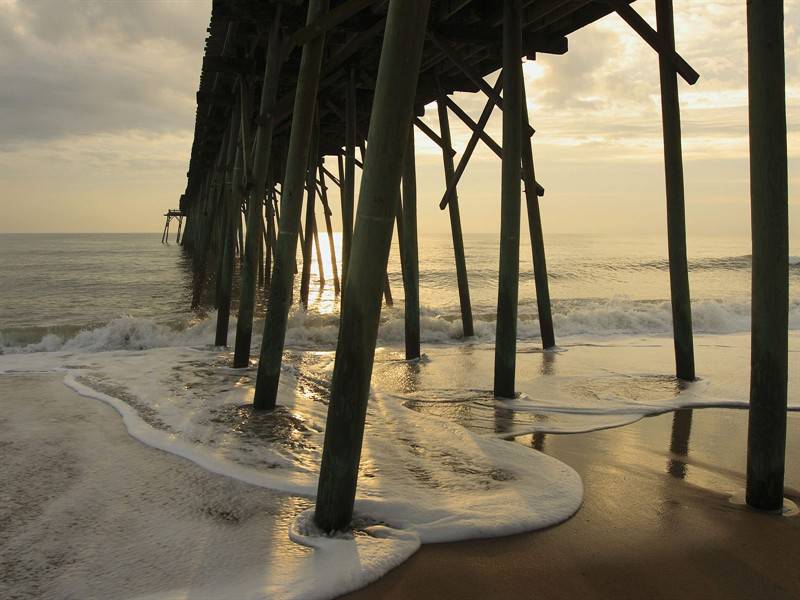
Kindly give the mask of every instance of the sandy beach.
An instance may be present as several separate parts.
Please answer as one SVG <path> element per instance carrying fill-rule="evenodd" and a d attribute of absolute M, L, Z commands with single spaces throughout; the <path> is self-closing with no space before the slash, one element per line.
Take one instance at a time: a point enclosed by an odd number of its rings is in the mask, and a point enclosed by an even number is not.
<path fill-rule="evenodd" d="M 652 417 L 622 428 L 577 435 L 546 436 L 543 449 L 578 470 L 585 484 L 585 503 L 575 517 L 560 525 L 543 531 L 495 539 L 423 546 L 418 553 L 378 582 L 346 597 L 356 599 L 381 598 L 530 598 L 549 599 L 590 598 L 671 599 L 791 599 L 800 597 L 797 558 L 800 554 L 800 518 L 756 513 L 735 502 L 744 495 L 744 452 L 747 412 L 740 410 L 701 409 L 692 411 L 688 454 L 683 455 L 679 434 L 671 452 L 673 414 Z M 795 460 L 787 472 L 787 495 L 795 502 L 800 501 L 800 471 Z M 796 449 L 800 430 L 800 415 L 790 412 L 788 437 Z M 687 412 L 681 412 L 677 420 L 685 425 Z"/>
<path fill-rule="evenodd" d="M 585 434 L 524 436 L 521 440 L 575 467 L 585 483 L 585 500 L 580 512 L 566 523 L 543 531 L 495 539 L 424 545 L 414 556 L 379 581 L 348 596 L 355 598 L 576 598 L 797 598 L 800 592 L 795 559 L 800 553 L 800 517 L 757 514 L 736 503 L 743 488 L 743 454 L 747 414 L 741 410 L 702 409 L 648 418 L 626 427 Z M 128 435 L 116 411 L 100 402 L 80 397 L 63 385 L 59 375 L 17 375 L 0 377 L 3 418 L 0 425 L 4 448 L 0 477 L 7 482 L 0 505 L 0 595 L 5 598 L 195 598 L 188 590 L 212 586 L 236 573 L 257 571 L 272 560 L 289 561 L 312 550 L 275 539 L 309 502 L 211 474 L 185 460 L 145 446 Z M 789 460 L 786 495 L 800 502 L 800 468 Z M 800 441 L 800 414 L 789 413 L 789 457 Z M 220 588 L 220 598 L 239 597 Z"/>
<path fill-rule="evenodd" d="M 309 503 L 212 474 L 183 459 L 143 445 L 128 434 L 118 414 L 104 403 L 80 397 L 66 387 L 58 375 L 18 375 L 0 377 L 0 397 L 3 410 L 0 429 L 3 451 L 0 478 L 4 483 L 0 507 L 0 597 L 9 600 L 83 598 L 112 599 L 149 597 L 187 598 L 180 588 L 212 586 L 215 580 L 229 580 L 229 574 L 262 567 L 273 553 L 279 553 L 284 561 L 311 551 L 303 547 L 274 540 L 276 524 L 285 526 Z"/>

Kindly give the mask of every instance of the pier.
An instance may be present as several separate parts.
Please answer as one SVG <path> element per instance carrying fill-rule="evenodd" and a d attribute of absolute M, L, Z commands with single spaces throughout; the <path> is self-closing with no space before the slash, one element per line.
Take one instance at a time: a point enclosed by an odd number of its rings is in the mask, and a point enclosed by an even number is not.
<path fill-rule="evenodd" d="M 688 381 L 696 379 L 687 257 L 685 204 L 678 78 L 695 85 L 700 76 L 676 50 L 672 0 L 656 0 L 657 27 L 653 27 L 636 12 L 635 3 L 622 0 L 339 0 L 278 1 L 214 0 L 197 96 L 197 115 L 186 188 L 178 210 L 169 210 L 162 240 L 166 241 L 171 218 L 179 218 L 179 242 L 192 257 L 196 273 L 194 298 L 197 303 L 210 273 L 216 276 L 217 345 L 227 345 L 235 263 L 241 261 L 234 368 L 249 366 L 256 290 L 262 284 L 268 300 L 254 399 L 256 409 L 275 409 L 290 304 L 308 305 L 312 260 L 323 275 L 319 231 L 326 227 L 333 264 L 337 267 L 330 216 L 338 209 L 343 222 L 341 265 L 330 284 L 341 297 L 341 316 L 314 520 L 324 532 L 345 529 L 351 523 L 381 305 L 393 301 L 385 272 L 395 227 L 399 236 L 405 303 L 406 358 L 420 357 L 419 264 L 414 136 L 417 131 L 441 148 L 445 185 L 439 207 L 449 213 L 464 338 L 474 333 L 457 186 L 478 143 L 488 146 L 503 164 L 498 189 L 500 252 L 493 390 L 498 398 L 514 397 L 515 385 L 522 197 L 526 205 L 543 350 L 557 346 L 547 273 L 545 234 L 538 204 L 546 190 L 535 169 L 535 116 L 528 113 L 521 63 L 543 53 L 561 55 L 569 50 L 569 35 L 601 18 L 622 18 L 642 39 L 642 51 L 653 52 L 660 76 L 669 267 L 676 378 Z M 776 510 L 782 506 L 786 413 L 788 281 L 788 231 L 784 62 L 782 2 L 749 2 L 748 31 L 753 242 L 753 330 L 747 503 L 759 509 Z M 455 92 L 480 93 L 486 105 L 476 122 L 452 98 Z M 463 122 L 473 133 L 460 156 L 452 147 L 450 118 Z M 503 112 L 502 140 L 494 141 L 485 128 L 494 110 Z M 438 132 L 419 119 L 436 104 Z M 329 202 L 329 185 L 338 188 L 339 207 Z M 293 293 L 295 276 L 301 279 L 299 299 Z M 360 188 L 356 191 L 356 169 L 361 171 Z M 493 85 L 486 78 L 500 72 Z"/>

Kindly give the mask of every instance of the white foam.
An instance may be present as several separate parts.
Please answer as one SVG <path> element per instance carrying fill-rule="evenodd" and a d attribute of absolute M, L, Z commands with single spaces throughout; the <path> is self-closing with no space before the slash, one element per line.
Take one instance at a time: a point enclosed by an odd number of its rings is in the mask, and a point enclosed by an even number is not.
<path fill-rule="evenodd" d="M 66 340 L 54 334 L 47 334 L 38 342 L 22 346 L 4 346 L 1 350 L 7 354 L 61 351 L 78 351 L 139 350 L 162 347 L 207 346 L 213 344 L 216 322 L 216 313 L 180 332 L 144 318 L 122 317 L 97 328 L 85 330 Z M 560 338 L 582 336 L 670 335 L 673 329 L 670 302 L 635 302 L 623 297 L 609 299 L 554 303 L 554 321 Z M 693 325 L 695 333 L 718 334 L 745 332 L 750 329 L 750 306 L 749 302 L 703 300 L 692 303 Z M 286 339 L 287 346 L 328 350 L 334 349 L 337 341 L 339 320 L 338 313 L 307 312 L 296 308 L 290 314 Z M 457 306 L 439 312 L 423 307 L 421 311 L 421 331 L 423 343 L 452 343 L 464 339 Z M 401 343 L 404 338 L 404 319 L 402 307 L 384 308 L 379 333 L 379 344 Z M 494 340 L 495 322 L 490 313 L 482 314 L 476 311 L 474 323 L 476 341 L 490 342 Z M 536 315 L 520 312 L 518 331 L 520 339 L 539 339 L 539 327 Z M 789 309 L 789 330 L 800 330 L 800 300 L 792 300 Z M 263 320 L 254 322 L 254 348 L 259 346 Z M 236 320 L 232 317 L 229 326 L 229 340 L 235 336 Z"/>
<path fill-rule="evenodd" d="M 316 547 L 313 557 L 297 566 L 291 577 L 278 572 L 265 580 L 265 573 L 240 574 L 212 589 L 178 590 L 159 597 L 331 597 L 367 584 L 407 558 L 422 542 L 438 542 L 515 533 L 553 525 L 570 517 L 582 503 L 582 483 L 573 469 L 546 455 L 507 442 L 474 434 L 455 424 L 409 411 L 393 398 L 375 393 L 370 401 L 356 508 L 358 516 L 372 525 L 365 527 L 367 540 L 329 540 L 308 534 L 308 515 L 299 515 L 291 534 L 295 540 Z M 49 369 L 66 371 L 65 383 L 79 394 L 106 402 L 119 412 L 128 431 L 141 442 L 190 460 L 208 470 L 252 484 L 309 498 L 315 494 L 326 407 L 322 393 L 316 387 L 330 375 L 331 355 L 303 354 L 303 378 L 294 377 L 291 360 L 281 379 L 278 412 L 266 417 L 251 414 L 253 370 L 232 370 L 222 365 L 230 357 L 212 349 L 164 347 L 142 351 L 66 352 L 0 356 L 0 372 Z"/>
<path fill-rule="evenodd" d="M 395 392 L 373 394 L 369 404 L 356 507 L 363 535 L 320 539 L 311 526 L 308 513 L 299 514 L 287 536 L 316 550 L 310 558 L 294 562 L 288 572 L 247 571 L 203 589 L 175 590 L 158 598 L 273 597 L 325 598 L 352 590 L 380 576 L 415 551 L 419 544 L 517 533 L 556 524 L 572 515 L 582 503 L 582 484 L 573 469 L 548 456 L 497 438 L 536 432 L 571 433 L 618 426 L 678 408 L 714 406 L 746 407 L 748 335 L 696 337 L 700 381 L 687 386 L 653 370 L 658 363 L 672 369 L 671 341 L 663 338 L 620 338 L 598 344 L 591 338 L 564 344 L 558 353 L 521 353 L 519 388 L 523 393 L 515 400 L 497 400 L 465 384 L 443 391 L 421 387 L 416 399 L 428 403 L 469 401 L 493 415 L 514 414 L 510 427 L 483 436 L 442 417 L 405 408 L 409 397 Z M 293 495 L 314 497 L 326 412 L 326 388 L 334 362 L 332 352 L 288 352 L 279 390 L 279 410 L 268 416 L 251 413 L 254 369 L 228 369 L 230 353 L 198 346 L 91 352 L 49 352 L 0 356 L 0 372 L 65 371 L 65 383 L 80 394 L 106 402 L 119 412 L 130 434 L 147 444 L 185 458 L 213 472 Z M 425 360 L 412 365 L 394 359 L 392 350 L 382 351 L 383 388 L 391 386 L 392 375 L 421 369 L 431 377 L 438 371 L 445 381 L 472 380 L 485 383 L 490 377 L 492 351 L 489 346 L 428 347 Z M 798 411 L 796 371 L 790 370 L 790 407 Z M 790 351 L 797 352 L 800 335 L 790 334 Z M 531 368 L 538 364 L 555 366 L 552 375 Z M 306 322 L 295 330 L 321 329 Z"/>

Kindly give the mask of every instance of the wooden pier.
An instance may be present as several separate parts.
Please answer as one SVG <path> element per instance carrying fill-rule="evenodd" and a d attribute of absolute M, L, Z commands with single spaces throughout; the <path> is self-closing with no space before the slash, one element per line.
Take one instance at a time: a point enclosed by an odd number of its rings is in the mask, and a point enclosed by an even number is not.
<path fill-rule="evenodd" d="M 240 293 L 233 367 L 248 367 L 257 285 L 266 286 L 268 302 L 255 391 L 255 408 L 275 408 L 290 304 L 296 300 L 307 307 L 312 262 L 316 253 L 321 284 L 325 284 L 319 238 L 320 224 L 324 222 L 335 267 L 336 259 L 330 215 L 338 208 L 343 222 L 341 269 L 334 271 L 335 292 L 341 292 L 341 317 L 315 516 L 316 523 L 326 532 L 346 528 L 351 520 L 381 305 L 393 297 L 385 274 L 394 227 L 398 229 L 405 296 L 407 359 L 420 357 L 419 282 L 414 137 L 415 129 L 441 147 L 445 182 L 440 208 L 449 212 L 464 338 L 473 335 L 472 312 L 457 187 L 477 144 L 485 144 L 502 160 L 502 178 L 498 185 L 500 252 L 494 392 L 503 398 L 515 395 L 521 197 L 525 194 L 542 343 L 546 349 L 556 346 L 539 201 L 545 191 L 535 174 L 532 118 L 527 112 L 521 60 L 568 52 L 571 33 L 607 16 L 624 20 L 652 50 L 660 73 L 665 163 L 670 275 L 677 377 L 691 381 L 695 376 L 686 240 L 678 77 L 693 85 L 700 76 L 675 50 L 672 0 L 656 0 L 657 29 L 649 25 L 626 0 L 214 0 L 197 99 L 197 116 L 186 189 L 177 211 L 168 211 L 163 242 L 172 216 L 187 221 L 181 242 L 196 266 L 195 303 L 200 299 L 209 269 L 216 275 L 217 344 L 226 346 L 236 255 L 241 261 Z M 754 239 L 754 291 L 787 282 L 785 107 L 780 111 L 783 89 L 780 3 L 748 3 L 752 144 Z M 782 448 L 777 430 L 785 426 L 787 290 L 754 302 L 753 406 L 755 420 L 751 429 L 748 500 L 754 506 L 773 508 L 782 490 Z M 476 122 L 452 98 L 454 92 L 481 93 L 487 101 Z M 452 115 L 473 132 L 460 157 L 452 147 L 449 124 Z M 501 144 L 484 129 L 494 109 L 503 112 Z M 419 119 L 432 102 L 437 104 L 438 133 Z M 327 186 L 339 187 L 340 207 L 330 206 Z M 783 343 L 776 356 L 758 341 Z M 293 298 L 295 274 L 301 276 L 300 298 Z M 485 78 L 501 70 L 494 86 Z M 357 168 L 361 170 L 360 191 L 355 186 Z M 297 263 L 298 241 L 302 249 L 302 265 Z"/>

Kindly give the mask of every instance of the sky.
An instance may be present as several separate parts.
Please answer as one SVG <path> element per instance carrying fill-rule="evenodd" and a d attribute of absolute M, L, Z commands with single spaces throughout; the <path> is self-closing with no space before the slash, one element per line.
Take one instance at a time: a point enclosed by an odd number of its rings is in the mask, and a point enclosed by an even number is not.
<path fill-rule="evenodd" d="M 165 209 L 176 207 L 185 185 L 194 124 L 195 102 L 211 0 L 0 0 L 0 232 L 160 232 Z M 532 140 L 537 178 L 547 191 L 540 204 L 545 233 L 663 234 L 666 222 L 657 55 L 614 13 L 569 37 L 570 52 L 562 56 L 541 55 L 524 65 L 530 120 L 537 131 Z M 692 235 L 743 236 L 749 234 L 749 209 L 745 0 L 678 0 L 675 4 L 677 50 L 701 75 L 693 87 L 679 79 L 682 119 L 688 233 Z M 800 0 L 785 1 L 790 224 L 793 247 L 800 236 Z M 458 189 L 465 233 L 499 232 L 500 160 L 480 144 Z M 440 150 L 417 133 L 418 207 L 421 234 L 450 231 L 448 216 L 437 208 L 444 188 Z M 455 99 L 476 119 L 485 102 L 480 94 L 456 94 Z M 462 150 L 470 135 L 452 113 L 450 119 L 456 151 Z M 638 0 L 633 6 L 654 25 L 654 0 Z M 488 130 L 500 142 L 501 117 L 495 113 Z M 424 120 L 438 130 L 435 105 L 428 107 Z"/>

